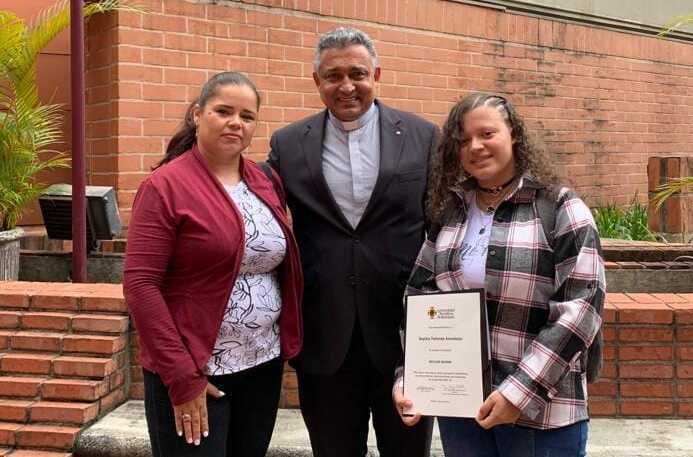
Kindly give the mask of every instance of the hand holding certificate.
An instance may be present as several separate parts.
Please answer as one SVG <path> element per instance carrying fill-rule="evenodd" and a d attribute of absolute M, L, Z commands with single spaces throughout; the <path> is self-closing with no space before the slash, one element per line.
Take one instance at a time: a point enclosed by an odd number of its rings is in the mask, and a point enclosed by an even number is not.
<path fill-rule="evenodd" d="M 464 417 L 475 417 L 484 400 L 491 392 L 491 367 L 486 314 L 483 289 L 472 289 L 456 292 L 449 292 L 406 296 L 406 323 L 404 385 L 404 396 L 412 401 L 413 406 L 403 414 L 419 414 L 433 416 Z"/>

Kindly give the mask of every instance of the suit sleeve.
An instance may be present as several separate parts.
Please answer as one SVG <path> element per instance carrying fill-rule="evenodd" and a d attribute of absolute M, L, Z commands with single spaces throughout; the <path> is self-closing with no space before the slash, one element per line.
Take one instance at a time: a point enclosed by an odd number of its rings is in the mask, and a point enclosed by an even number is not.
<path fill-rule="evenodd" d="M 280 169 L 280 157 L 277 142 L 277 135 L 273 134 L 270 140 L 270 150 L 267 162 L 268 162 L 273 169 L 281 176 Z"/>
<path fill-rule="evenodd" d="M 133 204 L 133 211 L 129 227 L 123 286 L 125 298 L 139 335 L 141 345 L 151 357 L 154 371 L 161 376 L 162 380 L 167 387 L 173 404 L 178 405 L 194 399 L 207 385 L 206 377 L 197 368 L 175 325 L 173 318 L 161 292 L 165 276 L 176 242 L 176 226 L 175 219 L 159 192 L 149 179 L 141 185 Z"/>

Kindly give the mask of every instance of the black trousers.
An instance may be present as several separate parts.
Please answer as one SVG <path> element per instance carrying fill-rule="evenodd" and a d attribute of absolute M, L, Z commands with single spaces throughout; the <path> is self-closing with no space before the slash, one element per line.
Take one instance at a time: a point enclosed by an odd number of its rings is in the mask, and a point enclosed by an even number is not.
<path fill-rule="evenodd" d="M 258 366 L 233 374 L 209 377 L 210 382 L 226 394 L 223 398 L 207 397 L 209 436 L 201 439 L 201 444 L 197 446 L 187 443 L 184 436 L 180 438 L 176 432 L 173 411 L 167 389 L 158 375 L 144 369 L 145 408 L 153 457 L 264 457 L 267 451 L 274 427 L 280 394 L 283 365 L 281 358 L 277 358 Z"/>
<path fill-rule="evenodd" d="M 425 457 L 429 455 L 433 422 L 432 418 L 424 418 L 415 426 L 410 428 L 403 424 L 393 404 L 392 398 L 393 374 L 382 375 L 370 360 L 358 325 L 352 337 L 352 342 L 344 363 L 336 373 L 329 375 L 319 375 L 307 373 L 301 370 L 297 371 L 301 410 L 309 434 L 314 457 L 364 457 L 367 453 L 368 422 L 371 413 L 380 457 Z"/>

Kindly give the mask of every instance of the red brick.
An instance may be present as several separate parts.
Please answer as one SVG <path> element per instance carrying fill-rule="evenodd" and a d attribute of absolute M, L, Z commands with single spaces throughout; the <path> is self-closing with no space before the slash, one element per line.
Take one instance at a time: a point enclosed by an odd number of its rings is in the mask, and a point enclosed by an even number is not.
<path fill-rule="evenodd" d="M 36 332 L 18 332 L 11 337 L 11 347 L 15 350 L 32 350 L 48 352 L 59 352 L 61 349 L 61 343 L 63 335 L 58 333 Z"/>
<path fill-rule="evenodd" d="M 677 367 L 677 374 L 678 378 L 685 379 L 693 379 L 693 363 L 679 363 Z"/>
<path fill-rule="evenodd" d="M 114 333 L 121 333 L 128 330 L 129 318 L 126 316 L 94 315 L 80 315 L 74 317 L 72 320 L 72 330 L 76 332 L 91 332 Z"/>
<path fill-rule="evenodd" d="M 74 455 L 70 453 L 54 452 L 46 451 L 30 450 L 16 450 L 10 455 L 13 457 L 71 457 Z"/>
<path fill-rule="evenodd" d="M 693 326 L 679 326 L 676 330 L 676 337 L 677 341 L 682 342 L 693 342 Z"/>
<path fill-rule="evenodd" d="M 85 297 L 82 304 L 82 309 L 86 311 L 118 312 L 127 312 L 127 307 L 124 298 L 120 297 Z"/>
<path fill-rule="evenodd" d="M 58 449 L 69 449 L 73 447 L 76 437 L 80 430 L 80 428 L 38 425 L 27 425 L 16 432 L 16 439 L 17 445 L 22 446 Z"/>
<path fill-rule="evenodd" d="M 0 311 L 0 328 L 9 329 L 16 329 L 19 325 L 19 319 L 22 313 L 11 311 Z"/>
<path fill-rule="evenodd" d="M 79 301 L 77 297 L 72 296 L 50 295 L 36 295 L 32 297 L 30 307 L 33 309 L 43 309 L 66 310 L 77 310 L 79 306 Z"/>
<path fill-rule="evenodd" d="M 663 383 L 653 382 L 649 383 L 635 382 L 622 382 L 620 384 L 620 392 L 622 397 L 662 398 L 671 398 L 673 393 L 674 387 L 672 383 Z"/>
<path fill-rule="evenodd" d="M 65 331 L 69 329 L 70 320 L 74 314 L 63 313 L 37 312 L 26 312 L 21 318 L 21 326 L 23 329 L 50 330 L 56 330 Z"/>
<path fill-rule="evenodd" d="M 9 291 L 0 290 L 0 306 L 11 308 L 17 308 L 24 309 L 29 307 L 29 296 L 21 293 L 16 293 Z"/>
<path fill-rule="evenodd" d="M 130 388 L 130 397 L 131 399 L 142 400 L 144 399 L 144 384 L 140 382 L 136 383 L 131 383 Z"/>
<path fill-rule="evenodd" d="M 621 414 L 625 416 L 671 416 L 674 412 L 674 405 L 672 402 L 662 401 L 622 401 L 620 405 Z"/>
<path fill-rule="evenodd" d="M 693 382 L 678 381 L 677 386 L 677 393 L 679 397 L 693 397 Z"/>
<path fill-rule="evenodd" d="M 613 400 L 608 400 L 590 399 L 588 402 L 589 416 L 613 416 L 617 414 L 618 408 L 617 403 Z"/>
<path fill-rule="evenodd" d="M 663 302 L 652 294 L 646 293 L 627 293 L 628 297 L 629 297 L 634 301 L 638 303 L 645 304 L 659 304 Z M 620 306 L 619 309 L 623 309 Z"/>
<path fill-rule="evenodd" d="M 693 324 L 693 309 L 681 309 L 677 307 L 681 304 L 673 304 L 671 305 L 675 310 L 675 319 L 676 323 L 680 325 L 685 324 Z"/>
<path fill-rule="evenodd" d="M 104 381 L 66 379 L 65 379 L 52 379 L 44 382 L 41 388 L 41 395 L 43 399 L 60 400 L 69 400 L 92 401 L 97 400 L 108 393 L 108 383 Z"/>
<path fill-rule="evenodd" d="M 630 361 L 664 361 L 673 360 L 673 348 L 670 346 L 622 346 L 618 348 L 618 354 L 619 360 Z"/>
<path fill-rule="evenodd" d="M 623 363 L 619 365 L 619 374 L 621 379 L 671 379 L 674 375 L 674 368 L 672 365 L 662 364 L 631 364 Z"/>
<path fill-rule="evenodd" d="M 633 303 L 627 305 L 619 306 L 618 317 L 619 322 L 624 323 L 664 324 L 669 324 L 673 322 L 674 314 L 673 310 L 666 305 L 662 303 L 643 304 L 639 303 Z"/>
<path fill-rule="evenodd" d="M 83 357 L 62 356 L 57 358 L 53 362 L 53 369 L 56 374 L 63 376 L 96 377 L 102 378 L 112 373 L 116 367 L 116 363 L 110 359 Z"/>
<path fill-rule="evenodd" d="M 45 378 L 3 376 L 1 376 L 0 379 L 0 391 L 4 396 L 13 397 L 33 397 L 37 396 L 40 388 L 45 379 Z"/>
<path fill-rule="evenodd" d="M 676 348 L 677 355 L 677 359 L 680 360 L 692 360 L 693 362 L 693 346 L 680 346 Z"/>
<path fill-rule="evenodd" d="M 111 355 L 124 349 L 126 342 L 126 337 L 87 335 L 68 335 L 63 338 L 63 351 L 69 352 L 89 353 Z"/>
<path fill-rule="evenodd" d="M 10 347 L 10 342 L 11 336 L 16 332 L 12 331 L 0 331 L 0 351 L 4 350 Z"/>
<path fill-rule="evenodd" d="M 16 442 L 15 437 L 16 432 L 22 427 L 22 424 L 14 423 L 6 423 L 0 422 L 0 445 L 7 446 L 14 446 Z"/>
<path fill-rule="evenodd" d="M 603 348 L 603 352 L 602 355 L 604 360 L 608 360 L 610 361 L 615 360 L 617 352 L 617 347 L 609 345 L 605 345 Z"/>
<path fill-rule="evenodd" d="M 31 374 L 49 374 L 51 367 L 51 362 L 55 357 L 55 355 L 16 353 L 10 353 L 3 356 L 0 360 L 0 369 L 4 372 Z"/>
<path fill-rule="evenodd" d="M 620 328 L 618 333 L 620 341 L 633 342 L 637 342 L 650 341 L 654 342 L 673 341 L 673 329 L 669 327 L 660 326 L 656 327 L 644 327 Z"/>
<path fill-rule="evenodd" d="M 681 416 L 685 417 L 689 417 L 693 416 L 693 402 L 679 402 L 678 405 L 678 415 Z"/>
<path fill-rule="evenodd" d="M 124 387 L 120 387 L 107 395 L 100 400 L 100 411 L 103 412 L 108 411 L 119 405 L 124 402 L 126 398 L 125 391 Z"/>
<path fill-rule="evenodd" d="M 207 44 L 207 39 L 198 36 L 183 34 L 167 33 L 165 36 L 165 47 L 168 49 L 180 50 L 185 51 L 206 52 Z"/>
<path fill-rule="evenodd" d="M 602 368 L 600 372 L 600 379 L 612 379 L 617 377 L 617 373 L 618 371 L 616 363 L 607 361 L 603 361 Z"/>
<path fill-rule="evenodd" d="M 6 400 L 0 399 L 0 421 L 21 422 L 25 422 L 28 418 L 28 409 L 32 402 L 23 400 Z"/>
<path fill-rule="evenodd" d="M 44 401 L 34 403 L 31 407 L 31 420 L 35 422 L 51 422 L 83 424 L 93 419 L 97 416 L 99 410 L 99 406 L 98 402 L 90 403 L 76 403 Z"/>
<path fill-rule="evenodd" d="M 588 392 L 591 402 L 592 396 L 608 396 L 612 397 L 616 396 L 618 389 L 617 383 L 613 381 L 605 380 L 601 380 L 588 385 Z M 283 386 L 286 387 L 286 384 Z"/>

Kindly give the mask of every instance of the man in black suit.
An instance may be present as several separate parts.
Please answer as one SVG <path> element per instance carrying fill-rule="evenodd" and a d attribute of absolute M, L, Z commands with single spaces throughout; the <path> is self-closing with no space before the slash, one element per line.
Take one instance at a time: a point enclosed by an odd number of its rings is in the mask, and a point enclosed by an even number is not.
<path fill-rule="evenodd" d="M 390 108 L 375 99 L 375 86 L 381 72 L 374 47 L 368 36 L 359 30 L 340 27 L 322 36 L 317 46 L 313 77 L 326 110 L 277 131 L 271 138 L 270 163 L 282 176 L 301 253 L 305 280 L 303 307 L 304 343 L 302 354 L 294 361 L 298 376 L 301 409 L 316 457 L 361 457 L 367 453 L 368 420 L 371 412 L 381 457 L 427 456 L 429 452 L 432 421 L 427 419 L 411 429 L 404 426 L 394 408 L 391 396 L 395 366 L 402 355 L 398 330 L 403 315 L 402 302 L 403 290 L 424 236 L 424 202 L 429 154 L 435 146 L 438 131 L 434 125 L 416 116 Z"/>

